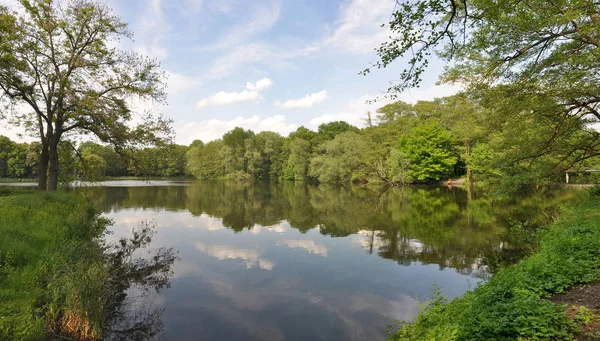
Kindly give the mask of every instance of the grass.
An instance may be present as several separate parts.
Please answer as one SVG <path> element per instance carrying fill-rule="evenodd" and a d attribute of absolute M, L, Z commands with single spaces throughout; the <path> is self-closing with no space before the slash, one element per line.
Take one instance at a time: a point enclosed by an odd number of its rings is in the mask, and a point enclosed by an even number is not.
<path fill-rule="evenodd" d="M 98 340 L 117 330 L 122 335 L 129 335 L 134 339 L 146 339 L 148 335 L 154 335 L 161 327 L 156 313 L 149 311 L 145 321 L 139 320 L 143 315 L 135 316 L 136 320 L 130 326 L 124 311 L 128 302 L 127 290 L 134 286 L 143 292 L 160 289 L 168 285 L 172 265 L 177 258 L 172 249 L 161 248 L 150 253 L 148 259 L 134 257 L 136 250 L 147 247 L 151 240 L 154 225 L 149 222 L 134 230 L 131 239 L 120 239 L 117 243 L 109 244 L 103 239 L 106 228 L 110 222 L 97 214 L 88 200 L 72 194 L 40 192 L 32 190 L 0 188 L 0 340 L 44 340 L 49 339 Z"/>
<path fill-rule="evenodd" d="M 500 270 L 492 279 L 460 297 L 448 302 L 436 289 L 431 300 L 423 306 L 421 313 L 411 323 L 398 325 L 391 331 L 389 340 L 520 340 L 571 340 L 577 332 L 575 324 L 568 317 L 564 306 L 556 305 L 546 299 L 555 294 L 560 293 L 573 286 L 591 282 L 600 278 L 600 198 L 592 198 L 586 203 L 574 208 L 566 209 L 561 219 L 545 229 L 538 231 L 539 251 L 513 266 Z"/>
<path fill-rule="evenodd" d="M 38 179 L 36 178 L 0 178 L 0 183 L 10 183 L 29 182 L 33 182 L 37 183 Z"/>
<path fill-rule="evenodd" d="M 105 230 L 106 221 L 97 217 L 89 202 L 72 195 L 21 190 L 0 189 L 0 340 L 35 340 L 46 339 L 50 335 L 67 335 L 80 339 L 92 337 L 101 333 L 102 308 L 99 304 L 103 281 L 106 277 L 101 246 L 96 240 Z"/>

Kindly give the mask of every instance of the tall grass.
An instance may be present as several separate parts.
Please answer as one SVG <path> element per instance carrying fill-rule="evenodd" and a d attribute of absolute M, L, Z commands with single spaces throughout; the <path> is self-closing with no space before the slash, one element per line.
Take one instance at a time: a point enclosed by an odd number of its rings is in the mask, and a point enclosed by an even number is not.
<path fill-rule="evenodd" d="M 39 340 L 60 336 L 76 340 L 98 340 L 110 324 L 110 320 L 125 299 L 125 291 L 136 281 L 150 282 L 158 287 L 166 286 L 174 258 L 171 250 L 163 250 L 151 261 L 143 262 L 132 257 L 134 250 L 149 244 L 149 228 L 144 229 L 131 240 L 123 240 L 115 245 L 107 245 L 102 238 L 109 221 L 99 217 L 86 199 L 68 194 L 2 190 L 0 194 L 0 340 Z"/>

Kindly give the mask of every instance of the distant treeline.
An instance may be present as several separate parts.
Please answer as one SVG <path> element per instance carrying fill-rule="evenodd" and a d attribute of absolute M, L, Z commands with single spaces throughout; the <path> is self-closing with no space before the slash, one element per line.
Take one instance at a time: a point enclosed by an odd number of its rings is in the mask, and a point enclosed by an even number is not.
<path fill-rule="evenodd" d="M 360 129 L 342 121 L 321 124 L 316 132 L 301 126 L 287 137 L 267 131 L 256 134 L 252 131 L 236 128 L 224 134 L 222 138 L 205 144 L 195 140 L 187 154 L 187 172 L 200 179 L 219 178 L 307 180 L 312 179 L 329 183 L 362 182 L 383 182 L 393 185 L 417 182 L 429 182 L 464 175 L 466 171 L 464 144 L 458 132 L 453 132 L 452 119 L 443 111 L 444 99 L 431 102 L 420 102 L 414 105 L 398 102 L 381 107 L 375 115 L 366 113 L 366 128 Z"/>
<path fill-rule="evenodd" d="M 138 150 L 132 155 L 117 152 L 112 146 L 102 145 L 92 142 L 83 142 L 75 149 L 70 141 L 65 141 L 60 144 L 59 148 L 61 175 L 65 180 L 81 179 L 90 180 L 99 180 L 109 177 L 143 176 L 154 177 L 169 177 L 185 175 L 185 155 L 188 147 L 174 144 L 158 148 L 149 148 Z M 0 136 L 0 178 L 23 179 L 32 179 L 38 177 L 38 170 L 41 146 L 40 142 L 24 143 L 17 143 L 4 136 Z"/>

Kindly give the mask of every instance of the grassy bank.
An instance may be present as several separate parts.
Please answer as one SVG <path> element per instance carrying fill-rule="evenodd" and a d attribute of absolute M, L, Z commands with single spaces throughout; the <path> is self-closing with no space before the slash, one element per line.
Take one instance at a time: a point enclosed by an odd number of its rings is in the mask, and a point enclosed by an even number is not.
<path fill-rule="evenodd" d="M 556 223 L 538 232 L 540 246 L 538 252 L 526 258 L 516 265 L 501 270 L 491 280 L 460 297 L 448 302 L 437 292 L 412 323 L 399 325 L 390 335 L 391 340 L 571 340 L 578 333 L 577 326 L 569 317 L 565 306 L 553 304 L 548 298 L 577 285 L 592 282 L 600 278 L 600 199 L 595 198 L 577 207 L 565 210 L 563 217 Z"/>
<path fill-rule="evenodd" d="M 0 340 L 34 340 L 57 339 L 92 340 L 98 339 L 117 322 L 121 328 L 125 326 L 122 308 L 127 296 L 125 292 L 134 283 L 150 284 L 156 288 L 166 285 L 174 258 L 170 250 L 164 250 L 156 254 L 152 261 L 141 261 L 131 256 L 135 250 L 148 244 L 150 227 L 140 230 L 131 240 L 122 240 L 113 246 L 104 242 L 103 235 L 108 222 L 97 215 L 88 200 L 71 194 L 4 189 L 0 188 Z M 142 327 L 136 325 L 138 333 Z M 127 332 L 126 327 L 119 332 Z"/>
<path fill-rule="evenodd" d="M 50 335 L 65 335 L 91 337 L 100 333 L 102 316 L 102 308 L 95 299 L 101 296 L 102 286 L 106 276 L 101 245 L 95 241 L 104 231 L 105 222 L 98 218 L 88 202 L 77 197 L 64 194 L 21 191 L 15 192 L 4 189 L 0 198 L 0 340 L 34 340 L 43 339 Z"/>

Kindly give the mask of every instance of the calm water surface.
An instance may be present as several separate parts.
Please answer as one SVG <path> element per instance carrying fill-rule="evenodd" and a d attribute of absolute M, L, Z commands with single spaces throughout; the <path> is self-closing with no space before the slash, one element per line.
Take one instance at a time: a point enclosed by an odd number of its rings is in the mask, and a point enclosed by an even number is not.
<path fill-rule="evenodd" d="M 245 184 L 226 182 L 123 182 L 105 182 L 103 187 L 85 189 L 106 215 L 114 221 L 112 239 L 127 236 L 144 222 L 153 221 L 157 226 L 151 247 L 172 247 L 179 252 L 170 287 L 151 297 L 150 302 L 163 310 L 164 339 L 172 340 L 384 340 L 387 326 L 397 320 L 410 320 L 418 311 L 417 297 L 427 297 L 434 283 L 449 297 L 459 295 L 490 275 L 497 265 L 515 262 L 526 252 L 509 231 L 509 225 L 525 221 L 542 224 L 555 215 L 557 204 L 578 196 L 574 191 L 544 192 L 508 203 L 494 202 L 484 197 L 469 199 L 466 190 L 439 187 L 377 190 L 358 187 L 312 186 L 304 183 L 262 184 Z"/>

